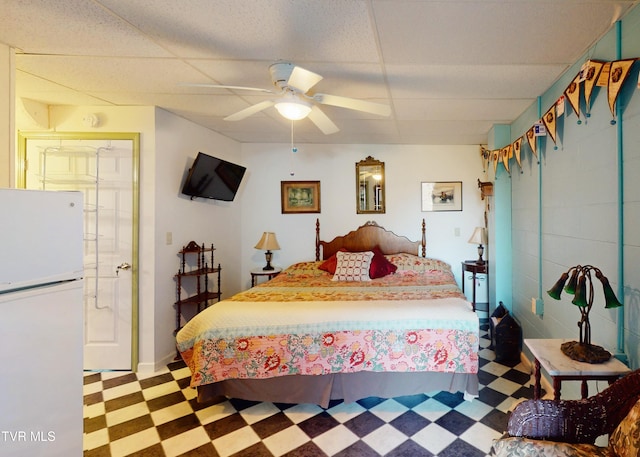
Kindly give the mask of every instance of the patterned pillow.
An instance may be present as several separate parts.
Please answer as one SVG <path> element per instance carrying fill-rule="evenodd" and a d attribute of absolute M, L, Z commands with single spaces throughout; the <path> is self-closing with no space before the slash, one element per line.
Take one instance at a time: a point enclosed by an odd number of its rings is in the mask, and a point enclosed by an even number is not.
<path fill-rule="evenodd" d="M 566 457 L 610 457 L 609 450 L 603 447 L 599 447 L 591 444 L 573 444 L 541 440 L 536 440 L 517 437 L 508 437 L 494 441 L 491 451 L 488 455 L 491 457 L 557 457 L 561 456 Z"/>
<path fill-rule="evenodd" d="M 332 281 L 370 281 L 371 279 L 369 275 L 370 266 L 373 256 L 373 252 L 369 251 L 352 253 L 348 252 L 336 252 L 337 264 L 336 269 Z"/>
<path fill-rule="evenodd" d="M 640 455 L 640 401 L 639 399 L 624 419 L 620 423 L 611 435 L 609 441 L 610 447 L 617 457 L 636 457 Z"/>

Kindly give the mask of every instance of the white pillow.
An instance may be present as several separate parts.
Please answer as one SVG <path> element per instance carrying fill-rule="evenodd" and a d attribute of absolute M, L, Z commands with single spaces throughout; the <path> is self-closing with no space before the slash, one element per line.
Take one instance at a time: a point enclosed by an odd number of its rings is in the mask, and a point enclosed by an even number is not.
<path fill-rule="evenodd" d="M 336 253 L 337 263 L 335 273 L 331 281 L 370 281 L 371 279 L 369 275 L 370 265 L 374 254 L 372 251 L 358 252 L 343 252 L 339 251 Z"/>

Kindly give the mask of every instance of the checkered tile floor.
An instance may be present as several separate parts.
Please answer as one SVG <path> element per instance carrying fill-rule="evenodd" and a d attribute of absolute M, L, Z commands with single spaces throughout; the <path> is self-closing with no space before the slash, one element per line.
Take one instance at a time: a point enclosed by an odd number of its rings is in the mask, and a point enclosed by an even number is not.
<path fill-rule="evenodd" d="M 200 456 L 204 457 L 321 456 L 426 456 L 484 456 L 489 452 L 492 440 L 500 436 L 506 428 L 507 413 L 520 398 L 532 398 L 528 368 L 522 365 L 508 366 L 494 362 L 494 352 L 489 349 L 488 324 L 481 325 L 480 396 L 472 402 L 464 401 L 461 394 L 435 392 L 391 399 L 369 398 L 350 404 L 337 400 L 326 409 L 310 404 L 296 405 L 252 402 L 225 398 L 205 404 L 197 404 L 194 390 L 188 387 L 190 372 L 181 361 L 171 364 L 165 371 L 145 377 L 132 373 L 85 373 L 84 382 L 84 457 L 157 456 Z"/>

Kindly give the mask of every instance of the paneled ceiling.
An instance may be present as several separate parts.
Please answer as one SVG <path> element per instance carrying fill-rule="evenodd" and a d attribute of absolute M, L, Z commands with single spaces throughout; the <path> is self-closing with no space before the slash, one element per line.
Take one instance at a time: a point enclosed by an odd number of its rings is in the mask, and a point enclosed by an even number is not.
<path fill-rule="evenodd" d="M 487 133 L 493 124 L 513 121 L 638 1 L 594 0 L 111 0 L 1 0 L 0 41 L 16 49 L 16 100 L 29 99 L 52 105 L 155 105 L 240 142 L 289 142 L 292 126 L 271 107 L 240 121 L 224 121 L 224 117 L 275 96 L 254 91 L 189 86 L 185 83 L 201 83 L 273 89 L 268 67 L 274 62 L 288 61 L 324 76 L 310 91 L 355 98 L 389 105 L 392 113 L 388 118 L 323 104 L 322 110 L 341 130 L 326 136 L 308 119 L 294 122 L 296 143 L 475 144 L 487 143 Z"/>

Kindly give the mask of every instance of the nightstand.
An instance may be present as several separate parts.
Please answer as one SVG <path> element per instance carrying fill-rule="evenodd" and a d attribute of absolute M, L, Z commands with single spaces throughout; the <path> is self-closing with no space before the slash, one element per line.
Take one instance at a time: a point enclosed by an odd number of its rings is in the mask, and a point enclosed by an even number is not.
<path fill-rule="evenodd" d="M 465 277 L 464 279 L 465 272 L 471 272 L 472 274 L 473 283 L 472 302 L 473 310 L 476 311 L 478 304 L 486 305 L 486 310 L 482 308 L 482 311 L 489 311 L 489 303 L 488 299 L 489 293 L 489 284 L 488 263 L 486 260 L 482 265 L 473 260 L 467 260 L 462 262 L 462 291 L 464 294 L 465 288 Z M 476 303 L 476 274 L 482 274 L 486 275 L 487 293 L 487 302 Z"/>
<path fill-rule="evenodd" d="M 273 270 L 269 270 L 257 269 L 251 270 L 251 287 L 255 286 L 259 277 L 266 277 L 268 281 L 273 278 L 279 274 L 282 270 L 282 268 L 275 267 Z"/>

